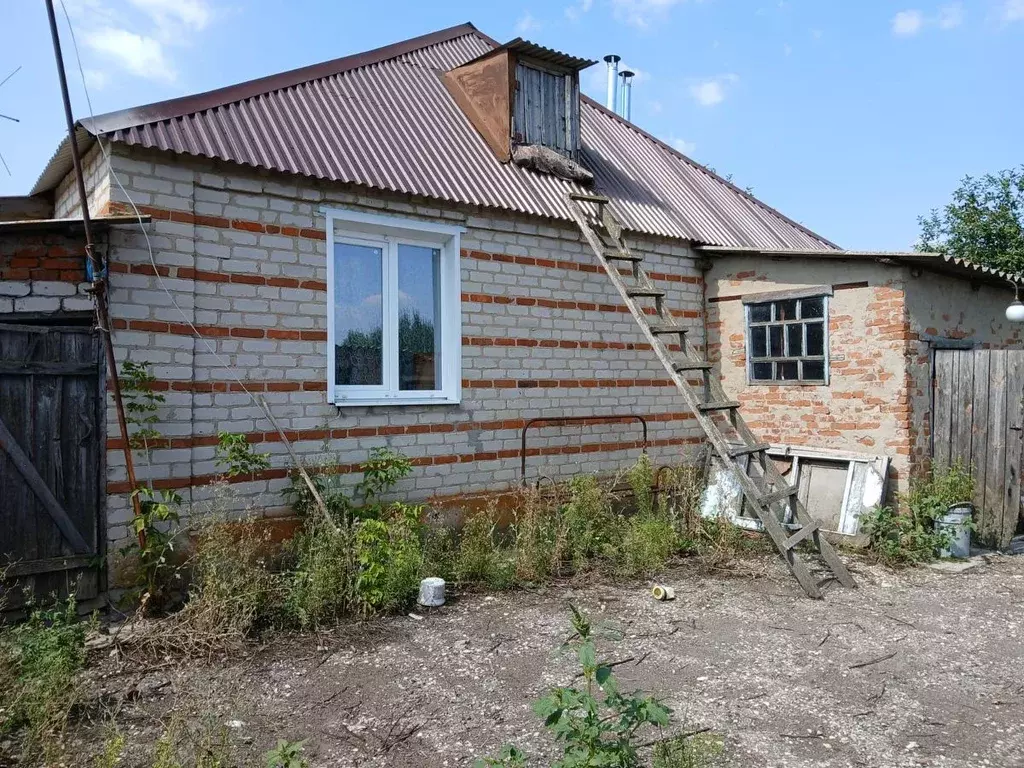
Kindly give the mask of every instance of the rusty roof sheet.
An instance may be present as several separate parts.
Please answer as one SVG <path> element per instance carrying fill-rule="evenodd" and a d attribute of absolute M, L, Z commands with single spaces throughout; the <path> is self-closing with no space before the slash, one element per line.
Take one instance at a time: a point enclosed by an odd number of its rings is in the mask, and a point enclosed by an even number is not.
<path fill-rule="evenodd" d="M 227 161 L 257 168 L 560 220 L 571 220 L 565 194 L 588 191 L 571 182 L 499 162 L 442 84 L 441 73 L 492 51 L 498 44 L 468 23 L 379 49 L 205 93 L 82 120 L 89 133 L 119 143 Z M 597 192 L 605 193 L 628 231 L 726 246 L 831 250 L 836 246 L 754 198 L 585 96 L 581 110 L 582 163 L 595 174 Z M 59 148 L 32 192 L 51 190 L 70 169 L 69 153 Z"/>

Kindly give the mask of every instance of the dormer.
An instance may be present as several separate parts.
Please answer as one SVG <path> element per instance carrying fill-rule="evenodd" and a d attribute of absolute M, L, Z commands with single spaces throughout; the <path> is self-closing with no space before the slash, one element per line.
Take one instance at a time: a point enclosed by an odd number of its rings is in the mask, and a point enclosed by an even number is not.
<path fill-rule="evenodd" d="M 578 161 L 580 149 L 580 103 L 579 72 L 596 62 L 571 56 L 517 38 L 444 74 L 444 84 L 501 162 L 511 161 L 518 147 L 544 147 L 573 162 Z"/>

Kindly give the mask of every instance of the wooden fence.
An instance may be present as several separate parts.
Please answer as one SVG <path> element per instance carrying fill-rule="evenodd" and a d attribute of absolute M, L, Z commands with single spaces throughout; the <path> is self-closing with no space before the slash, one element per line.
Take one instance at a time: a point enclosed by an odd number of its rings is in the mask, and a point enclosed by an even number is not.
<path fill-rule="evenodd" d="M 958 460 L 971 469 L 976 485 L 975 495 L 977 538 L 988 544 L 1005 547 L 1016 531 L 1020 515 L 1021 485 L 1020 473 L 1024 436 L 1024 350 L 966 349 L 962 350 L 938 349 L 934 354 L 932 441 L 934 462 L 938 465 L 947 466 Z"/>

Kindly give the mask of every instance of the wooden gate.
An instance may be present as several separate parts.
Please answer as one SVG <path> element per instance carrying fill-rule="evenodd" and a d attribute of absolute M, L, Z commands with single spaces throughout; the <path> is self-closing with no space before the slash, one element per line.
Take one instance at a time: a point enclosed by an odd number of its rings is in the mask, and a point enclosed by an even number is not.
<path fill-rule="evenodd" d="M 936 349 L 934 355 L 932 441 L 933 457 L 937 465 L 946 466 L 958 460 L 966 467 L 971 467 L 976 487 L 974 500 L 979 539 L 989 545 L 1006 547 L 1016 531 L 1020 517 L 1022 448 L 1024 443 L 1024 350 L 966 349 Z"/>
<path fill-rule="evenodd" d="M 100 339 L 92 328 L 19 325 L 0 325 L 0 569 L 7 577 L 0 585 L 3 609 L 11 610 L 23 603 L 26 592 L 40 599 L 75 592 L 81 602 L 98 596 L 101 586 L 102 533 L 100 523 L 102 440 L 104 434 Z"/>

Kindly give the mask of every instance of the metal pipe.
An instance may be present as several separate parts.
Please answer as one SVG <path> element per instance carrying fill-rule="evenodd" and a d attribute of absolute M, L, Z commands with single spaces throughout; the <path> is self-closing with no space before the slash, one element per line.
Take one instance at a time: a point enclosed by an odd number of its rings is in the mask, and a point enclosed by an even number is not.
<path fill-rule="evenodd" d="M 642 439 L 641 450 L 646 453 L 648 442 L 648 427 L 646 419 L 641 415 L 629 413 L 631 414 L 613 414 L 577 417 L 541 417 L 530 419 L 524 424 L 521 434 L 521 484 L 526 487 L 527 436 L 528 430 L 533 426 L 543 423 L 551 425 L 556 425 L 574 423 L 615 423 L 627 420 L 638 421 L 642 427 Z"/>
<path fill-rule="evenodd" d="M 106 295 L 106 286 L 103 265 L 95 254 L 88 200 L 70 100 L 53 1 L 47 0 L 46 4 L 51 35 L 59 79 L 73 163 L 81 206 L 86 254 L 92 269 L 93 279 L 91 289 L 96 301 L 97 323 L 104 338 L 106 361 L 123 447 L 134 515 L 139 518 L 142 513 L 140 501 L 136 492 L 137 485 L 123 402 L 112 341 Z M 145 547 L 145 532 L 140 529 L 137 536 L 140 547 Z"/>
<path fill-rule="evenodd" d="M 627 120 L 631 120 L 631 100 L 632 80 L 635 74 L 632 70 L 624 70 L 618 74 L 622 78 L 621 112 L 621 116 Z"/>
<path fill-rule="evenodd" d="M 618 69 L 618 63 L 622 59 L 617 55 L 611 54 L 604 57 L 604 60 L 607 64 L 607 92 L 606 105 L 609 110 L 617 113 L 618 103 L 617 99 L 618 91 L 618 85 L 617 81 Z"/>

